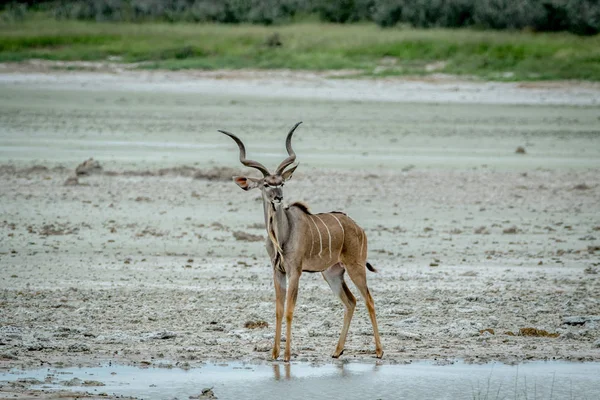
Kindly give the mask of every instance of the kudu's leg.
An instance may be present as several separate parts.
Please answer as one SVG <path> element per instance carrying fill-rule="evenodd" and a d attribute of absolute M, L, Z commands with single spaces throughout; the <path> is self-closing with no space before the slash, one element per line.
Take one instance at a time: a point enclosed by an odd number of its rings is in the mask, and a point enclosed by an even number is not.
<path fill-rule="evenodd" d="M 383 358 L 383 353 L 376 318 L 374 302 L 372 297 L 368 289 L 366 277 L 366 267 L 364 263 L 360 264 L 356 263 L 346 268 L 352 281 L 361 293 L 361 295 L 365 301 L 372 325 L 373 329 L 376 348 L 376 354 L 377 358 Z"/>
<path fill-rule="evenodd" d="M 287 302 L 285 314 L 286 318 L 286 340 L 284 357 L 284 361 L 288 362 L 291 358 L 291 348 L 292 336 L 291 332 L 292 328 L 293 315 L 297 298 L 298 292 L 300 273 L 292 269 L 288 274 L 288 286 L 286 304 Z"/>
<path fill-rule="evenodd" d="M 274 344 L 272 352 L 272 359 L 275 360 L 279 357 L 280 349 L 281 332 L 282 328 L 282 322 L 286 298 L 286 278 L 285 274 L 277 269 L 274 269 L 274 283 L 276 298 L 276 315 L 275 338 Z"/>
<path fill-rule="evenodd" d="M 327 282 L 335 295 L 339 297 L 344 306 L 345 311 L 343 325 L 337 346 L 332 356 L 334 358 L 341 356 L 344 350 L 347 335 L 356 304 L 356 300 L 355 298 L 344 281 L 344 269 L 340 263 L 334 265 L 321 273 Z"/>

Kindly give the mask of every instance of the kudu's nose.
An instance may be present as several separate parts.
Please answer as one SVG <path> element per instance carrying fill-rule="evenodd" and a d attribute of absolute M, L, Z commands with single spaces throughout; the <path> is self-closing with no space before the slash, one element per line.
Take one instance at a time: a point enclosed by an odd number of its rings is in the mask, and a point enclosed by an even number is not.
<path fill-rule="evenodd" d="M 283 196 L 282 195 L 278 195 L 274 197 L 274 200 L 278 202 L 281 202 L 283 200 Z"/>

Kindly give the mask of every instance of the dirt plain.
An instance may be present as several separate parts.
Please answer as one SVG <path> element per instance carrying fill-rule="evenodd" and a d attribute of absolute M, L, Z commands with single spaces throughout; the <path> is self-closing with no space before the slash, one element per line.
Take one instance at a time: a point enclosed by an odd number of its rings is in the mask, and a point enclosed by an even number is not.
<path fill-rule="evenodd" d="M 571 83 L 530 85 L 466 82 L 443 77 L 432 81 L 352 81 L 319 75 L 284 73 L 240 75 L 119 71 L 17 71 L 12 67 L 0 74 L 0 369 L 96 364 L 109 361 L 122 364 L 192 366 L 208 361 L 268 362 L 273 339 L 274 299 L 259 193 L 243 192 L 229 180 L 234 173 L 257 173 L 240 169 L 235 144 L 216 129 L 232 130 L 245 140 L 250 156 L 273 168 L 285 157 L 284 134 L 296 121 L 304 121 L 293 141 L 301 165 L 285 189 L 286 201 L 305 200 L 314 212 L 344 210 L 365 229 L 369 238 L 369 260 L 380 272 L 367 276 L 376 306 L 385 354 L 382 363 L 402 363 L 419 360 L 517 363 L 530 360 L 600 361 L 600 89 L 592 85 Z M 343 309 L 319 274 L 304 274 L 293 328 L 293 360 L 328 364 L 341 328 Z M 372 331 L 364 305 L 360 300 L 349 333 L 344 361 L 375 362 Z M 92 156 L 102 168 L 74 179 L 76 166 Z"/>

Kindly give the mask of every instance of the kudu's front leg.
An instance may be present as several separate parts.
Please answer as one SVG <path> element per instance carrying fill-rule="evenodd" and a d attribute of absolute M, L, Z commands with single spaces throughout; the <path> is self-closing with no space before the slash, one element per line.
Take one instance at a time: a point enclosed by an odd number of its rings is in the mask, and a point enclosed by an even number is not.
<path fill-rule="evenodd" d="M 272 354 L 272 359 L 275 360 L 279 357 L 282 326 L 282 321 L 284 312 L 286 297 L 286 275 L 274 267 L 274 283 L 276 299 L 276 316 L 275 339 Z"/>
<path fill-rule="evenodd" d="M 286 315 L 286 343 L 284 357 L 284 361 L 289 362 L 291 358 L 291 348 L 292 336 L 291 332 L 292 326 L 293 315 L 298 293 L 298 290 L 300 274 L 293 269 L 288 275 L 289 277 L 288 281 L 289 287 L 287 294 L 287 305 L 285 313 Z"/>

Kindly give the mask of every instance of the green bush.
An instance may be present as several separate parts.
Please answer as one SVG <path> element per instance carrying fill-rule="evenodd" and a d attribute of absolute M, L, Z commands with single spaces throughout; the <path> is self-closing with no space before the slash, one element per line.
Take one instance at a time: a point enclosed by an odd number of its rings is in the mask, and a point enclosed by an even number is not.
<path fill-rule="evenodd" d="M 473 7 L 473 20 L 475 24 L 483 28 L 500 29 L 520 29 L 529 26 L 533 27 L 533 21 L 537 21 L 543 12 L 542 1 L 504 0 L 478 0 Z"/>
<path fill-rule="evenodd" d="M 45 9 L 52 9 L 56 18 L 104 21 L 176 21 L 261 24 L 266 25 L 287 23 L 298 14 L 317 14 L 324 21 L 336 23 L 350 23 L 360 21 L 373 21 L 382 27 L 389 27 L 400 23 L 420 27 L 448 27 L 452 28 L 474 26 L 486 29 L 531 29 L 537 31 L 568 31 L 581 35 L 593 35 L 600 32 L 600 0 L 89 0 L 85 1 L 67 0 L 43 1 L 27 0 L 2 4 L 4 20 L 22 20 L 28 6 L 35 8 L 43 4 Z"/>
<path fill-rule="evenodd" d="M 474 4 L 473 0 L 378 0 L 372 10 L 372 20 L 382 27 L 389 27 L 401 22 L 410 24 L 416 27 L 458 27 L 469 26 L 473 24 L 473 10 Z"/>
<path fill-rule="evenodd" d="M 55 6 L 54 11 L 54 16 L 58 19 L 73 19 L 103 21 L 122 21 L 127 19 L 128 4 L 120 0 L 91 0 L 87 1 L 76 2 L 68 1 L 62 1 Z"/>
<path fill-rule="evenodd" d="M 407 23 L 417 27 L 454 27 L 477 26 L 488 29 L 523 29 L 527 28 L 537 31 L 561 31 L 566 30 L 581 35 L 593 35 L 600 32 L 600 1 L 596 0 L 377 0 L 373 6 L 372 20 L 383 27 L 392 26 L 398 23 Z"/>
<path fill-rule="evenodd" d="M 394 26 L 402 20 L 403 0 L 380 0 L 373 6 L 371 16 L 373 21 L 382 27 L 387 27 Z"/>
<path fill-rule="evenodd" d="M 377 1 L 374 0 L 339 0 L 335 1 L 319 1 L 314 8 L 317 10 L 322 20 L 329 22 L 340 23 L 344 23 L 371 20 L 372 9 Z"/>
<path fill-rule="evenodd" d="M 566 19 L 569 23 L 567 30 L 580 35 L 593 35 L 600 32 L 600 2 L 597 0 L 568 0 L 565 7 L 566 9 Z"/>
<path fill-rule="evenodd" d="M 13 22 L 22 21 L 25 17 L 27 13 L 27 8 L 28 8 L 27 4 L 23 3 L 10 3 L 6 5 L 4 10 L 1 15 L 1 20 L 5 22 Z"/>

